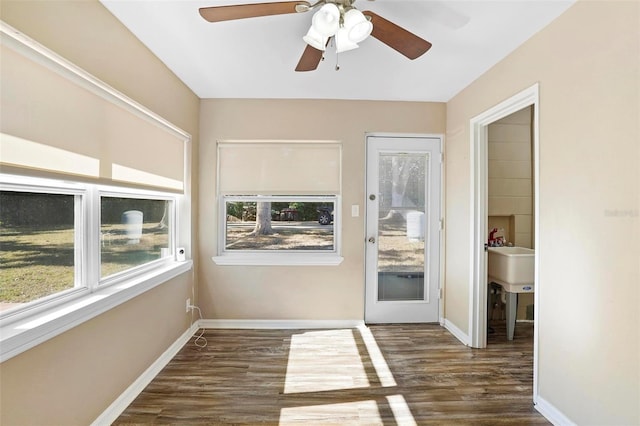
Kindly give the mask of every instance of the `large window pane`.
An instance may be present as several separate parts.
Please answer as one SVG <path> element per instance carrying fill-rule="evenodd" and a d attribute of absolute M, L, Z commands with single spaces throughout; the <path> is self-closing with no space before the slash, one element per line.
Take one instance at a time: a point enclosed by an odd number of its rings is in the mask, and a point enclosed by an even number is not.
<path fill-rule="evenodd" d="M 276 197 L 263 202 L 255 201 L 257 197 L 247 197 L 241 200 L 225 201 L 226 220 L 225 251 L 335 251 L 335 242 L 333 220 L 335 205 L 335 199 L 331 198 L 317 201 L 299 201 L 294 198 L 280 201 Z"/>
<path fill-rule="evenodd" d="M 422 153 L 382 153 L 379 158 L 379 192 L 378 251 L 378 301 L 407 300 L 424 300 L 425 290 L 425 235 L 424 226 L 425 220 L 427 179 L 426 181 L 427 157 Z"/>
<path fill-rule="evenodd" d="M 0 311 L 4 311 L 23 304 L 73 288 L 75 281 L 75 252 L 74 213 L 77 195 L 51 194 L 11 191 L 0 191 Z"/>
<path fill-rule="evenodd" d="M 104 196 L 101 199 L 101 277 L 105 277 L 170 255 L 172 201 L 147 199 L 110 197 Z"/>

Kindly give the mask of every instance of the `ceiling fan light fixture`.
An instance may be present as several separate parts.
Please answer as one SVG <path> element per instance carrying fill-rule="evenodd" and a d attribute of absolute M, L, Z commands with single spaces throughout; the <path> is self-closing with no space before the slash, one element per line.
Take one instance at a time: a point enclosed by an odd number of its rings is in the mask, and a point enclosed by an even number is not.
<path fill-rule="evenodd" d="M 325 51 L 328 40 L 328 38 L 319 33 L 312 25 L 307 34 L 302 38 L 306 43 L 311 46 L 318 50 Z"/>
<path fill-rule="evenodd" d="M 332 3 L 327 3 L 320 8 L 313 16 L 312 21 L 312 27 L 320 34 L 325 37 L 332 37 L 337 31 L 340 24 L 340 11 L 337 5 Z"/>
<path fill-rule="evenodd" d="M 373 29 L 372 23 L 357 9 L 350 9 L 343 16 L 344 26 L 348 31 L 348 38 L 354 43 L 359 43 L 366 39 L 371 33 Z"/>
<path fill-rule="evenodd" d="M 349 31 L 346 27 L 341 27 L 336 33 L 335 38 L 336 52 L 340 53 L 358 48 L 358 44 L 352 41 L 349 37 Z"/>

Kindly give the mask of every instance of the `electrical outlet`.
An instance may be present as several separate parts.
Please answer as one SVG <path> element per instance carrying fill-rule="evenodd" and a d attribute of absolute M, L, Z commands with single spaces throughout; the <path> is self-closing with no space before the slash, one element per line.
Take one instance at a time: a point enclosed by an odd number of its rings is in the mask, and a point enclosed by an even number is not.
<path fill-rule="evenodd" d="M 191 299 L 187 299 L 186 302 L 186 312 L 188 313 L 190 310 L 191 305 L 190 300 Z"/>

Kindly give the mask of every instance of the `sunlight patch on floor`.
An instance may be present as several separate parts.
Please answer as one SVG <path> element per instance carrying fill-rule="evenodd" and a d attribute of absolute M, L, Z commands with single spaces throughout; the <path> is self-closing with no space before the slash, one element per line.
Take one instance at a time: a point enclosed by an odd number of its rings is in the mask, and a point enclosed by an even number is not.
<path fill-rule="evenodd" d="M 284 389 L 285 394 L 292 393 L 315 392 L 369 387 L 369 381 L 355 340 L 351 329 L 342 329 L 338 330 L 314 331 L 292 335 Z"/>
<path fill-rule="evenodd" d="M 392 414 L 396 424 L 409 425 L 417 425 L 403 394 L 386 395 L 386 402 L 366 399 L 369 395 L 350 398 L 344 390 L 371 387 L 363 361 L 363 356 L 369 366 L 369 360 L 373 366 L 378 380 L 372 377 L 375 387 L 381 386 L 387 388 L 397 386 L 395 379 L 370 329 L 364 325 L 355 330 L 350 329 L 311 331 L 293 335 L 291 339 L 284 389 L 284 394 L 323 392 L 324 401 L 351 399 L 363 399 L 356 401 L 287 407 L 280 409 L 280 424 L 337 424 L 341 425 L 358 424 L 383 424 L 378 403 L 382 403 L 387 417 Z M 366 353 L 360 353 L 363 342 L 366 348 Z M 360 350 L 356 341 L 361 341 Z M 392 389 L 387 390 L 392 393 Z"/>
<path fill-rule="evenodd" d="M 385 387 L 391 387 L 397 385 L 394 377 L 373 335 L 368 327 L 363 325 L 358 327 L 358 331 L 359 331 L 366 347 L 370 358 L 382 386 Z"/>
<path fill-rule="evenodd" d="M 352 402 L 296 407 L 281 408 L 279 425 L 321 424 L 323 425 L 376 424 L 383 424 L 376 401 L 371 400 Z"/>
<path fill-rule="evenodd" d="M 402 395 L 391 395 L 386 397 L 396 422 L 400 424 L 408 426 L 417 425 L 417 424 L 406 401 Z"/>

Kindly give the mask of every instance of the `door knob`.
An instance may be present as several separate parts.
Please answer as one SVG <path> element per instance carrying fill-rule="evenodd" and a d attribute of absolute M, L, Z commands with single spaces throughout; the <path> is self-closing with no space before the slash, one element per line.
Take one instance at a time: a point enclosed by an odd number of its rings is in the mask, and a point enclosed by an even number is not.
<path fill-rule="evenodd" d="M 372 244 L 376 242 L 374 241 L 376 241 L 374 237 L 370 237 L 368 240 L 368 242 L 372 243 Z"/>

